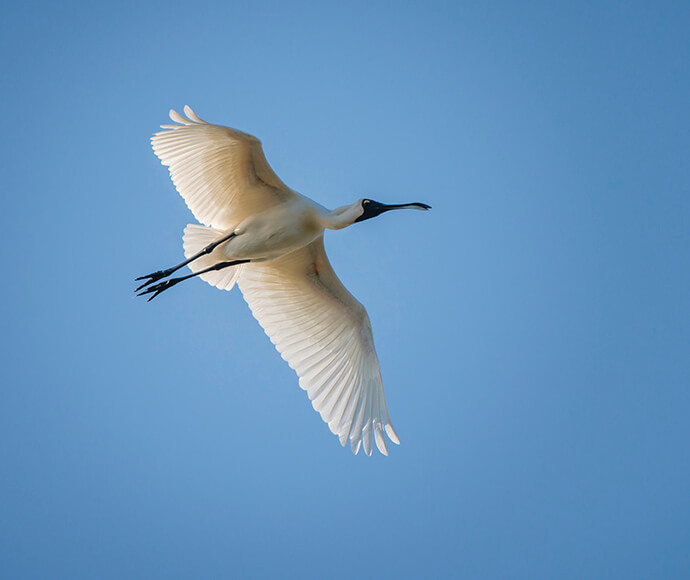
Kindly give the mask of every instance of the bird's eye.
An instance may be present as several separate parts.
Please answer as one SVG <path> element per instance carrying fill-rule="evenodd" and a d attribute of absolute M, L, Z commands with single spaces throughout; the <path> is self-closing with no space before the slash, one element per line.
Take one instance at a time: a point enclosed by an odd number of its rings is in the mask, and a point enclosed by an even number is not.
<path fill-rule="evenodd" d="M 370 200 L 366 199 L 364 201 L 363 199 L 363 204 L 367 204 L 370 203 Z"/>

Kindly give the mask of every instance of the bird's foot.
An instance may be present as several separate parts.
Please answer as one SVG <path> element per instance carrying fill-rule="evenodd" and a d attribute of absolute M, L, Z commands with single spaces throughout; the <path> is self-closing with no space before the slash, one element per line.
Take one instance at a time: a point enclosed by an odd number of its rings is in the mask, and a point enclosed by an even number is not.
<path fill-rule="evenodd" d="M 181 281 L 186 279 L 186 277 L 180 277 L 178 278 L 174 278 L 149 286 L 145 289 L 137 294 L 137 296 L 142 296 L 148 294 L 152 294 L 147 301 L 150 301 L 158 295 L 164 291 L 170 288 Z M 146 283 L 150 284 L 153 280 Z"/>
<path fill-rule="evenodd" d="M 178 268 L 167 268 L 169 269 L 162 270 L 143 276 L 136 278 L 134 281 L 147 280 L 134 290 L 137 292 L 143 288 L 159 280 L 168 276 L 174 272 Z"/>

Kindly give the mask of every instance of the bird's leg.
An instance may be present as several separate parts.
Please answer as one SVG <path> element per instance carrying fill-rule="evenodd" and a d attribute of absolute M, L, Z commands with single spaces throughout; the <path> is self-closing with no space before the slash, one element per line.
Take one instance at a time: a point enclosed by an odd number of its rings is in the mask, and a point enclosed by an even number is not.
<path fill-rule="evenodd" d="M 210 254 L 217 246 L 233 238 L 236 234 L 233 232 L 208 245 L 191 257 L 173 267 L 136 278 L 134 281 L 147 280 L 134 290 L 135 292 L 157 281 L 170 275 L 181 268 L 202 256 Z"/>
<path fill-rule="evenodd" d="M 185 276 L 169 279 L 158 283 L 148 287 L 136 295 L 139 296 L 145 295 L 150 293 L 152 294 L 148 299 L 149 302 L 159 294 L 180 282 L 207 272 L 220 270 L 229 267 L 249 262 L 249 259 L 224 262 L 220 262 L 214 265 L 194 273 Z"/>

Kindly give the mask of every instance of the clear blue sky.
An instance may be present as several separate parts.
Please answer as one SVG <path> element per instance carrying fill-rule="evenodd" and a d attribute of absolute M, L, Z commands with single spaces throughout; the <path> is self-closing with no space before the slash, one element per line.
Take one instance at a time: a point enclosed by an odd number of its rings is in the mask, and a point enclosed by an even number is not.
<path fill-rule="evenodd" d="M 13 3 L 3 9 L 2 45 L 3 270 L 0 363 L 0 576 L 4 578 L 426 578 L 690 578 L 690 77 L 690 5 L 686 2 L 265 3 L 220 2 Z M 149 303 L 132 298 L 133 278 L 180 260 L 182 229 L 192 218 L 147 141 L 172 108 L 190 104 L 202 117 L 259 135 L 272 166 L 290 186 L 332 208 L 365 196 L 385 202 L 423 201 L 434 206 L 432 213 L 398 212 L 325 236 L 335 270 L 371 316 L 392 418 L 403 443 L 388 458 L 357 456 L 338 446 L 237 292 L 223 293 L 195 279 Z"/>

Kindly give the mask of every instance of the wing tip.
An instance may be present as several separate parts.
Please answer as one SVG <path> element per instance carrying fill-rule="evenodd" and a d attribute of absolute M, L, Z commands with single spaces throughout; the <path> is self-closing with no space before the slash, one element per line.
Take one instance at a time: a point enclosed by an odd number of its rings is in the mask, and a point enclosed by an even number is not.
<path fill-rule="evenodd" d="M 397 445 L 400 445 L 400 440 L 392 425 L 393 424 L 387 423 L 385 426 L 385 431 L 391 441 Z"/>
<path fill-rule="evenodd" d="M 188 120 L 179 113 L 174 109 L 171 108 L 169 111 L 169 116 L 171 120 L 177 123 L 182 125 L 186 125 L 189 124 Z"/>
<path fill-rule="evenodd" d="M 380 423 L 377 423 L 374 433 L 376 445 L 378 449 L 384 456 L 388 456 L 388 450 L 386 444 L 385 439 L 382 428 Z"/>
<path fill-rule="evenodd" d="M 187 126 L 197 124 L 207 124 L 204 120 L 199 117 L 188 105 L 184 105 L 183 109 L 185 116 L 179 113 L 174 109 L 169 109 L 169 116 L 171 120 L 178 124 L 173 126 L 167 125 L 161 125 L 162 128 L 176 128 L 180 125 Z"/>
<path fill-rule="evenodd" d="M 196 123 L 207 123 L 197 115 L 189 105 L 185 105 L 184 108 L 184 112 L 187 117 L 187 118 Z"/>

